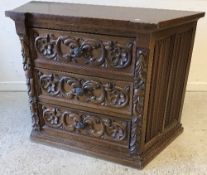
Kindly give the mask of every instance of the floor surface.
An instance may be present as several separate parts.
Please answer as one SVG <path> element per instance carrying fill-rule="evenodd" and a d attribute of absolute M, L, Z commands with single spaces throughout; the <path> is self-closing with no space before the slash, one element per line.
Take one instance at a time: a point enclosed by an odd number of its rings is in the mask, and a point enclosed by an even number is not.
<path fill-rule="evenodd" d="M 42 145 L 31 142 L 29 138 L 31 127 L 31 121 L 30 114 L 26 92 L 0 92 L 0 175 L 128 175 L 175 175 L 207 175 L 207 92 L 187 92 L 182 117 L 182 121 L 184 128 L 184 132 L 171 144 L 163 151 L 142 170 L 138 170 L 99 159 L 92 158 L 87 156 Z"/>

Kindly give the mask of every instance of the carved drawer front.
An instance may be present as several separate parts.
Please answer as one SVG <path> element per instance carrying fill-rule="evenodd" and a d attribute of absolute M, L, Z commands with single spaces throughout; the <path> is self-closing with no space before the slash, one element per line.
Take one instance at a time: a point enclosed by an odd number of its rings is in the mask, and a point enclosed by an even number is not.
<path fill-rule="evenodd" d="M 117 113 L 124 114 L 121 116 L 128 117 L 127 115 L 131 115 L 131 105 L 132 83 L 130 82 L 116 81 L 112 80 L 94 77 L 85 76 L 57 71 L 53 71 L 44 69 L 36 69 L 36 76 L 39 89 L 39 96 L 40 100 L 42 99 L 61 103 L 64 105 L 70 104 L 70 106 L 72 105 L 76 108 L 80 108 L 106 114 L 111 113 Z"/>
<path fill-rule="evenodd" d="M 52 30 L 36 29 L 32 29 L 31 32 L 32 40 L 34 44 L 36 50 L 35 57 L 37 57 L 36 62 L 36 66 L 42 67 L 43 66 L 52 66 L 56 69 L 60 69 L 66 71 L 70 70 L 70 72 L 87 74 L 95 70 L 97 71 L 97 75 L 102 76 L 107 74 L 116 78 L 120 78 L 120 74 L 123 74 L 122 79 L 133 75 L 134 64 L 133 54 L 134 38 L 129 38 L 119 37 L 100 35 L 77 33 L 62 31 Z"/>
<path fill-rule="evenodd" d="M 97 139 L 101 139 L 107 141 L 112 141 L 121 144 L 128 145 L 129 139 L 129 133 L 130 121 L 125 119 L 119 119 L 114 117 L 110 117 L 105 115 L 100 115 L 92 113 L 89 113 L 85 111 L 76 110 L 68 108 L 46 104 L 40 104 L 39 107 L 40 115 L 43 121 L 43 130 L 51 129 L 51 130 L 55 129 L 55 131 L 59 130 L 69 134 L 75 134 L 89 137 Z"/>

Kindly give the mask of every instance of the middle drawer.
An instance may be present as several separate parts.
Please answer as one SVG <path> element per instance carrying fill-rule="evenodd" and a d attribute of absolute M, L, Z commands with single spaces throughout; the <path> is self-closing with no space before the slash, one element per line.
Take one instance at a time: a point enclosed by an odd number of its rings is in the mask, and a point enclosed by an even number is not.
<path fill-rule="evenodd" d="M 45 102 L 51 102 L 65 106 L 69 106 L 71 107 L 89 111 L 94 112 L 106 114 L 118 114 L 122 117 L 129 118 L 131 114 L 132 108 L 132 94 L 133 84 L 132 82 L 118 81 L 107 79 L 89 76 L 85 76 L 76 74 L 62 72 L 58 71 L 37 68 L 35 71 L 36 87 L 38 92 L 39 100 Z"/>

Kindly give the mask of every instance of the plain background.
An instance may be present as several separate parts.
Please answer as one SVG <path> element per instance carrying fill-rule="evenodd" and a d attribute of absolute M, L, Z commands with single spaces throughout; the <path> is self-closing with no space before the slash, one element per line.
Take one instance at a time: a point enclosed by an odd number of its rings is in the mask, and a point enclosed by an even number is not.
<path fill-rule="evenodd" d="M 10 10 L 19 6 L 29 1 L 27 0 L 0 0 L 0 60 L 0 91 L 22 91 L 26 90 L 24 73 L 22 67 L 22 61 L 20 43 L 18 38 L 16 34 L 14 23 L 11 19 L 4 17 L 5 10 Z M 207 91 L 207 17 L 200 19 L 198 23 L 195 41 L 190 71 L 187 88 L 188 91 Z M 89 4 L 98 4 L 118 6 L 124 6 L 157 8 L 170 9 L 182 10 L 199 11 L 205 11 L 207 14 L 207 0 L 142 0 L 90 0 L 63 0 L 58 2 L 86 3 Z"/>

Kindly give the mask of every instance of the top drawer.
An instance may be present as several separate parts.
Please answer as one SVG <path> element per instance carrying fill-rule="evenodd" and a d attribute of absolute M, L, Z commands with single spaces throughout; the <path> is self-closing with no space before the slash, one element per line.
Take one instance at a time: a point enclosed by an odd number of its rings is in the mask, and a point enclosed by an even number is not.
<path fill-rule="evenodd" d="M 94 71 L 97 76 L 104 77 L 110 77 L 116 79 L 121 79 L 130 80 L 133 76 L 134 62 L 135 38 L 127 38 L 111 36 L 89 34 L 81 33 L 77 33 L 65 31 L 50 30 L 42 29 L 31 29 L 30 35 L 32 40 L 32 42 L 35 46 L 35 51 L 33 54 L 35 58 L 35 64 L 37 67 L 52 68 L 58 70 L 84 74 L 90 75 L 94 75 Z"/>

